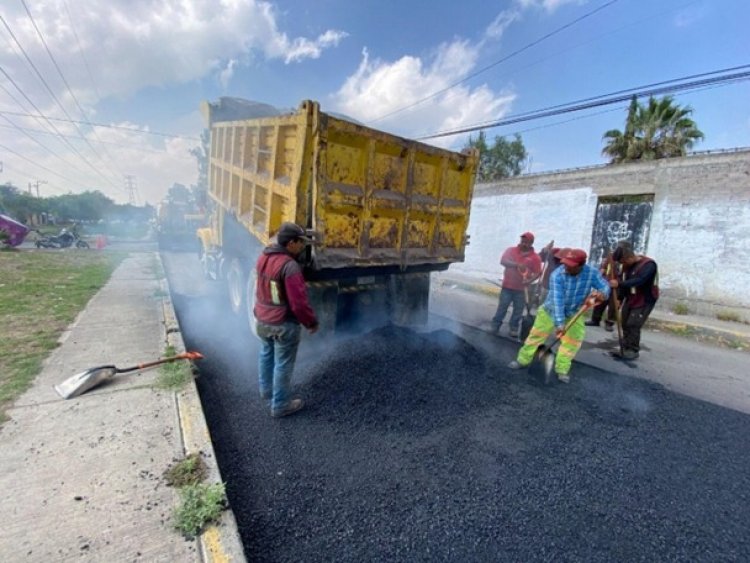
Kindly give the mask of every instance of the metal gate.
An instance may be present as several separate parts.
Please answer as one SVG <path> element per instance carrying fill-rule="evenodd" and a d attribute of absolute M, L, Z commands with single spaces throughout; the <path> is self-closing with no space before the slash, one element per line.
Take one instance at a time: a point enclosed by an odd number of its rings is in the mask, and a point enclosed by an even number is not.
<path fill-rule="evenodd" d="M 646 252 L 653 206 L 653 194 L 644 195 L 603 197 L 599 198 L 593 227 L 591 249 L 589 263 L 597 268 L 610 251 L 614 249 L 618 241 L 623 240 L 630 241 L 635 252 L 641 254 Z"/>

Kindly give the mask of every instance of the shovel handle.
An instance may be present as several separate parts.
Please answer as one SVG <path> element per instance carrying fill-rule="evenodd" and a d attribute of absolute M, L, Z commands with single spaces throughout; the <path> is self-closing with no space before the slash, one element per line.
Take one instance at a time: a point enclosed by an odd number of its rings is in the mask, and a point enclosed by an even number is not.
<path fill-rule="evenodd" d="M 145 369 L 150 367 L 183 359 L 194 360 L 198 360 L 203 359 L 203 355 L 198 352 L 192 351 L 150 362 L 142 363 L 130 368 L 120 369 L 116 370 L 120 373 Z"/>

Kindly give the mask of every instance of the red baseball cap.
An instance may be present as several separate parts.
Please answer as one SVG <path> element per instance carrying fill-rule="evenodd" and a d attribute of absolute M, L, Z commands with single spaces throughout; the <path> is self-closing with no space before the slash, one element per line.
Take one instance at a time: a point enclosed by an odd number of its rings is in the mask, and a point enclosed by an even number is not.
<path fill-rule="evenodd" d="M 585 264 L 587 260 L 587 256 L 586 252 L 580 249 L 570 248 L 563 249 L 556 254 L 556 257 L 559 258 L 562 264 L 572 267 L 576 267 Z"/>
<path fill-rule="evenodd" d="M 520 235 L 521 238 L 526 238 L 532 243 L 534 242 L 535 238 L 534 234 L 530 232 L 526 232 Z"/>

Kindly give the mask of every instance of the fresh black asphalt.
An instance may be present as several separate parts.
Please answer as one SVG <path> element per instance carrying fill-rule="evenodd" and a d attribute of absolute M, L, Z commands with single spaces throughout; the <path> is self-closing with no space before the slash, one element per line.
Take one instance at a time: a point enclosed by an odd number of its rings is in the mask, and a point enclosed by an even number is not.
<path fill-rule="evenodd" d="M 164 259 L 172 286 L 173 298 L 188 347 L 203 352 L 199 388 L 221 469 L 249 561 L 750 561 L 750 416 L 671 393 L 655 383 L 575 365 L 571 385 L 536 386 L 523 374 L 503 367 L 513 344 L 478 331 L 466 330 L 461 338 L 444 329 L 426 333 L 390 327 L 336 341 L 312 337 L 305 340 L 295 377 L 307 408 L 290 418 L 273 419 L 257 392 L 256 371 L 257 344 L 243 323 L 232 322 L 217 290 L 185 277 L 198 268 L 183 268 L 179 262 L 189 258 L 176 254 Z"/>

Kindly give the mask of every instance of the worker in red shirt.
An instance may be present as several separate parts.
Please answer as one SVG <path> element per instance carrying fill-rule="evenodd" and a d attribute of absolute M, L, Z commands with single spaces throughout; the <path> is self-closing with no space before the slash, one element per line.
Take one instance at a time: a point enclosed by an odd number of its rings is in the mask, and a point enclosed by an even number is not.
<path fill-rule="evenodd" d="M 530 232 L 526 232 L 521 235 L 519 245 L 506 249 L 501 258 L 500 262 L 504 269 L 498 306 L 491 323 L 492 332 L 498 332 L 509 307 L 512 303 L 512 312 L 510 322 L 509 336 L 517 338 L 525 302 L 525 290 L 528 285 L 539 277 L 541 273 L 541 259 L 533 249 L 534 235 Z"/>
<path fill-rule="evenodd" d="M 261 397 L 271 402 L 271 414 L 275 417 L 287 416 L 300 410 L 304 404 L 302 398 L 291 398 L 290 385 L 301 334 L 301 324 L 312 334 L 318 330 L 318 322 L 309 302 L 301 267 L 296 259 L 310 241 L 303 228 L 293 223 L 283 223 L 276 236 L 276 243 L 266 247 L 256 263 L 256 283 L 254 311 L 256 333 L 261 341 L 259 360 L 259 389 Z"/>

